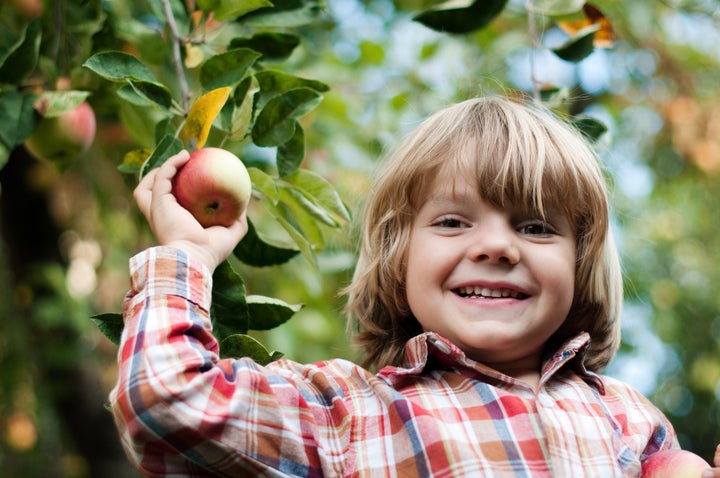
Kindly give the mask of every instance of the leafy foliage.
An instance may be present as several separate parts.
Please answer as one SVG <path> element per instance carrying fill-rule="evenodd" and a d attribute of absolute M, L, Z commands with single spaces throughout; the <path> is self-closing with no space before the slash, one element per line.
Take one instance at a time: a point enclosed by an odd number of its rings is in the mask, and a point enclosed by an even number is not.
<path fill-rule="evenodd" d="M 277 359 L 258 339 L 301 361 L 349 354 L 343 326 L 334 319 L 340 306 L 334 292 L 347 283 L 355 244 L 334 232 L 348 220 L 338 202 L 360 203 L 375 159 L 402 129 L 446 102 L 487 91 L 530 94 L 597 141 L 612 180 L 618 238 L 625 256 L 628 310 L 622 351 L 610 372 L 634 383 L 669 415 L 684 445 L 709 459 L 720 438 L 717 402 L 719 377 L 717 269 L 717 183 L 719 167 L 717 30 L 712 2 L 607 2 L 597 5 L 575 0 L 533 0 L 529 2 L 406 0 L 334 0 L 326 5 L 317 0 L 155 0 L 46 2 L 42 15 L 18 13 L 14 0 L 0 3 L 0 171 L 2 175 L 3 222 L 0 363 L 5 371 L 0 386 L 0 460 L 9 476 L 124 476 L 112 460 L 113 475 L 94 467 L 108 447 L 98 438 L 103 429 L 87 403 L 94 387 L 71 385 L 65 374 L 76 367 L 86 376 L 98 373 L 98 355 L 112 363 L 116 350 L 97 331 L 117 341 L 122 328 L 121 315 L 97 313 L 115 308 L 125 285 L 127 255 L 151 242 L 127 196 L 135 180 L 179 150 L 204 142 L 230 149 L 247 161 L 254 188 L 250 231 L 219 274 L 228 287 L 212 316 L 223 336 L 221 352 L 225 357 L 246 354 L 261 362 Z M 22 158 L 22 144 L 44 115 L 59 115 L 84 97 L 98 112 L 97 147 L 63 171 Z M 34 206 L 27 196 L 15 203 L 14 190 L 23 186 L 44 196 L 42 203 L 53 204 L 51 220 L 32 213 L 39 238 L 57 250 L 52 260 L 18 232 L 30 222 L 27 215 L 13 224 L 12 208 Z M 230 87 L 230 95 L 197 114 L 189 112 L 204 94 Z M 86 240 L 100 245 L 103 260 L 90 263 L 75 249 Z M 83 423 L 93 423 L 90 444 L 75 435 Z M 12 173 L 23 160 L 31 167 L 26 180 Z M 93 278 L 99 282 L 78 295 L 77 286 Z M 271 107 L 253 136 L 259 115 L 268 103 Z M 32 260 L 32 280 L 26 278 L 23 261 Z M 58 405 L 69 394 L 72 413 Z M 51 224 L 61 229 L 59 238 L 44 229 Z M 32 254 L 18 254 L 21 246 L 33 247 Z M 253 295 L 239 289 L 244 278 Z M 305 177 L 310 166 L 319 178 Z M 326 195 L 328 184 L 338 192 Z"/>
<path fill-rule="evenodd" d="M 175 58 L 180 75 L 194 75 L 198 90 L 172 92 L 171 87 L 159 81 L 144 62 L 135 56 L 118 51 L 101 52 L 90 57 L 83 66 L 106 80 L 117 84 L 120 98 L 133 104 L 158 110 L 163 114 L 158 124 L 165 132 L 142 165 L 139 160 L 145 153 L 145 149 L 128 153 L 120 171 L 139 172 L 141 177 L 153 168 L 160 166 L 168 157 L 183 148 L 200 148 L 206 145 L 213 129 L 220 134 L 212 137 L 218 146 L 236 150 L 249 141 L 260 147 L 277 147 L 276 176 L 263 174 L 259 194 L 272 189 L 270 196 L 264 196 L 274 216 L 308 260 L 315 263 L 315 253 L 323 244 L 322 233 L 313 223 L 318 220 L 332 228 L 340 227 L 349 220 L 349 214 L 335 190 L 319 176 L 298 169 L 304 157 L 304 138 L 299 120 L 319 104 L 328 87 L 319 81 L 303 79 L 287 73 L 263 69 L 262 62 L 287 58 L 300 41 L 296 35 L 260 31 L 249 38 L 233 37 L 225 48 L 212 52 L 195 71 L 181 65 L 181 58 Z M 211 315 L 215 333 L 220 341 L 236 334 L 246 334 L 248 330 L 248 315 L 242 279 L 227 260 L 215 273 Z M 265 243 L 254 230 L 236 251 L 235 257 L 257 266 L 277 264 L 293 256 L 295 252 Z M 267 324 L 279 325 L 278 310 L 293 310 L 276 302 L 267 302 L 264 307 L 255 307 L 254 325 L 260 329 L 272 328 Z M 222 347 L 221 352 L 240 353 L 244 344 L 251 347 L 248 353 L 258 353 L 255 341 L 231 340 L 232 346 Z M 189 95 L 194 98 L 188 112 L 181 108 L 182 97 Z M 217 12 L 222 17 L 241 10 L 222 6 Z M 247 6 L 241 11 L 245 15 L 269 5 L 259 2 L 253 10 Z M 220 5 L 207 3 L 200 6 L 211 11 Z M 275 14 L 271 9 L 263 14 L 268 21 Z M 174 12 L 184 24 L 190 19 Z M 170 38 L 179 45 L 182 38 Z M 169 23 L 175 23 L 176 18 L 166 18 Z"/>

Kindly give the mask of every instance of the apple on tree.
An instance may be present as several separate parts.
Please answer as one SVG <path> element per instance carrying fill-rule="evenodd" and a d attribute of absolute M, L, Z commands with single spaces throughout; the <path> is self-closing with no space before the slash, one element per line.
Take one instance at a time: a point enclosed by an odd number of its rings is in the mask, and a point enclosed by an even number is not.
<path fill-rule="evenodd" d="M 701 478 L 703 472 L 711 467 L 704 459 L 689 451 L 678 449 L 671 449 L 658 452 L 650 455 L 643 461 L 641 474 L 642 478 Z"/>
<path fill-rule="evenodd" d="M 173 193 L 179 204 L 189 211 L 204 228 L 215 225 L 230 226 L 242 215 L 248 205 L 252 190 L 251 181 L 247 170 L 240 159 L 232 153 L 221 148 L 207 147 L 192 152 L 188 161 L 182 166 L 173 179 Z"/>
<path fill-rule="evenodd" d="M 41 0 L 9 0 L 9 4 L 25 18 L 28 19 L 32 19 L 41 16 L 44 8 Z"/>
<path fill-rule="evenodd" d="M 25 141 L 25 147 L 29 153 L 38 159 L 56 163 L 61 165 L 65 164 L 86 152 L 92 144 L 95 136 L 96 128 L 96 118 L 93 110 L 87 102 L 83 102 L 75 108 L 57 117 L 46 117 L 42 118 L 35 129 Z"/>

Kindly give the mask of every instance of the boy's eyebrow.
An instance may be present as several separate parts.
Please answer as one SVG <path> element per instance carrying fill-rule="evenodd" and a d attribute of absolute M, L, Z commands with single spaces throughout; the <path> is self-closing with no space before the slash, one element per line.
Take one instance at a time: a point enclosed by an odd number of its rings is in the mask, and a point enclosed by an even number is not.
<path fill-rule="evenodd" d="M 456 187 L 452 186 L 439 188 L 431 188 L 433 189 L 427 193 L 428 201 L 444 201 L 448 202 L 455 201 L 458 199 L 465 199 L 474 196 L 478 192 L 463 186 Z"/>
<path fill-rule="evenodd" d="M 447 192 L 440 194 L 435 194 L 427 197 L 427 199 L 422 203 L 421 207 L 424 205 L 442 206 L 446 206 L 456 204 L 460 202 L 467 198 L 470 198 L 471 194 L 463 194 Z"/>

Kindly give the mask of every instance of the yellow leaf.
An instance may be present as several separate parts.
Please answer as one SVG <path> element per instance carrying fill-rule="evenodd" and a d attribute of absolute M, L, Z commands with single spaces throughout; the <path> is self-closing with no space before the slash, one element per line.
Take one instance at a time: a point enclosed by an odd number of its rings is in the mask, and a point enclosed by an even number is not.
<path fill-rule="evenodd" d="M 136 149 L 138 150 L 133 150 L 126 153 L 123 158 L 122 167 L 128 171 L 133 170 L 139 170 L 147 159 L 152 153 L 152 150 L 148 149 Z"/>
<path fill-rule="evenodd" d="M 614 35 L 611 21 L 595 6 L 587 2 L 582 8 L 583 18 L 579 20 L 567 21 L 560 21 L 556 24 L 570 36 L 574 36 L 581 30 L 591 25 L 598 25 L 599 27 L 594 35 L 593 46 L 600 48 L 612 48 L 614 41 Z"/>
<path fill-rule="evenodd" d="M 184 63 L 187 68 L 194 68 L 198 66 L 203 62 L 204 56 L 202 50 L 198 46 L 190 44 L 185 45 L 185 58 Z"/>
<path fill-rule="evenodd" d="M 206 142 L 213 122 L 227 100 L 232 90 L 229 86 L 212 90 L 198 98 L 191 107 L 185 124 L 181 132 L 181 136 L 185 140 L 196 139 L 196 148 L 201 148 Z"/>

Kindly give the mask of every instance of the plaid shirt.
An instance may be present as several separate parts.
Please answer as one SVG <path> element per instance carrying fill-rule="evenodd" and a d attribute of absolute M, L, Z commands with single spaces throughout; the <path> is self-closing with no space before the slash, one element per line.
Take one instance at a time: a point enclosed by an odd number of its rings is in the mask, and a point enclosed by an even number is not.
<path fill-rule="evenodd" d="M 467 358 L 459 348 L 433 333 L 422 334 L 408 342 L 406 367 L 387 367 L 375 375 L 350 362 L 335 360 L 305 365 L 282 359 L 263 368 L 248 359 L 220 360 L 208 316 L 212 275 L 202 266 L 189 260 L 182 251 L 158 246 L 131 258 L 131 288 L 124 305 L 125 327 L 119 352 L 119 377 L 110 399 L 123 444 L 131 460 L 146 476 L 459 477 L 601 477 L 640 476 L 640 461 L 648 454 L 678 445 L 673 429 L 661 412 L 635 390 L 613 379 L 590 374 L 581 365 L 588 338 L 586 333 L 570 340 L 544 365 L 537 390 Z"/>

